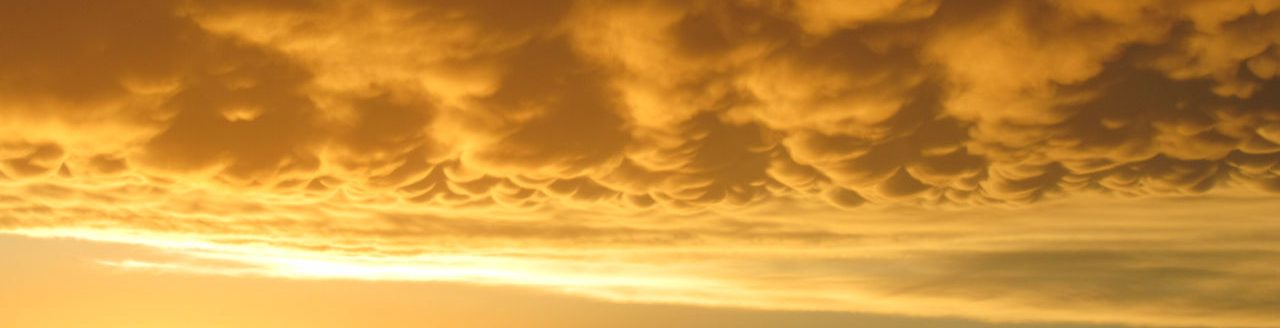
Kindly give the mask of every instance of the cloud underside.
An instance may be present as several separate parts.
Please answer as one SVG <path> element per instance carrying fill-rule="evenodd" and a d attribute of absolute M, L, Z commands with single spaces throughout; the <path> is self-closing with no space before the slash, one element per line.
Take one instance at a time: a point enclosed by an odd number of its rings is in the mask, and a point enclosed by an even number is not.
<path fill-rule="evenodd" d="M 276 1 L 15 1 L 0 5 L 0 231 L 141 243 L 181 250 L 196 259 L 237 262 L 241 273 L 361 278 L 442 279 L 532 284 L 608 298 L 757 307 L 969 316 L 998 320 L 1062 320 L 1165 324 L 1264 326 L 1279 306 L 1277 222 L 1267 217 L 1280 182 L 1280 2 L 1274 1 L 591 1 Z M 316 262 L 333 269 L 323 274 L 296 265 Z M 167 267 L 160 263 L 118 262 L 121 266 Z"/>

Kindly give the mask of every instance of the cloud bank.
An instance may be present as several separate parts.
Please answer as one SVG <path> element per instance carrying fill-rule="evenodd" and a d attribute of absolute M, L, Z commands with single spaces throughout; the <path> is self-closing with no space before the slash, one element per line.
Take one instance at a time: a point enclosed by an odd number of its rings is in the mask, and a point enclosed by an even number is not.
<path fill-rule="evenodd" d="M 543 280 L 530 282 L 495 273 L 463 279 L 546 285 L 602 297 L 762 307 L 974 316 L 1002 320 L 1073 320 L 1163 324 L 1264 326 L 1277 304 L 1274 237 L 1280 234 L 1265 205 L 1280 188 L 1280 2 L 1276 1 L 692 1 L 276 1 L 15 1 L 0 6 L 0 230 L 26 234 L 66 235 L 192 249 L 174 240 L 198 243 L 196 255 L 226 257 L 240 247 L 277 249 L 281 258 L 317 256 L 375 271 L 381 264 L 352 260 L 375 256 L 396 269 L 380 275 L 422 279 L 423 256 L 466 256 L 464 267 L 520 271 Z M 1037 213 L 1034 209 L 1069 203 L 1091 210 Z M 571 274 L 594 261 L 618 264 Z M 630 280 L 585 284 L 613 274 Z M 1166 199 L 1214 200 L 1175 205 Z"/>

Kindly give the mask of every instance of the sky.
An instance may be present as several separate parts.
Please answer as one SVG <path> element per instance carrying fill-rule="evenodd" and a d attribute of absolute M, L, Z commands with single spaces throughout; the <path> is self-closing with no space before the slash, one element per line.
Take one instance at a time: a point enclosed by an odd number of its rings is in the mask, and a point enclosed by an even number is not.
<path fill-rule="evenodd" d="M 1280 1 L 724 0 L 720 1 L 186 0 L 11 0 L 0 2 L 0 287 L 0 327 L 311 327 L 338 326 L 577 327 L 618 326 L 725 327 L 1280 327 L 1280 66 Z"/>

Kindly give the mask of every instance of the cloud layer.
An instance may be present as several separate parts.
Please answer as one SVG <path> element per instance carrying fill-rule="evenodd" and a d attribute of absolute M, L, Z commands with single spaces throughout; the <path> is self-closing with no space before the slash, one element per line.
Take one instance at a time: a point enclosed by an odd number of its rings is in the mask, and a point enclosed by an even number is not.
<path fill-rule="evenodd" d="M 1280 124 L 1276 114 L 1277 21 L 1274 3 L 1136 2 L 1126 4 L 1090 3 L 885 1 L 881 4 L 712 2 L 708 3 L 541 3 L 517 10 L 501 4 L 297 1 L 271 5 L 231 2 L 169 4 L 141 1 L 118 4 L 19 2 L 7 4 L 2 94 L 5 99 L 4 175 L 8 180 L 63 174 L 82 178 L 126 173 L 291 194 L 350 188 L 432 205 L 531 206 L 565 203 L 680 210 L 744 207 L 782 198 L 823 199 L 842 208 L 872 202 L 973 205 L 1028 202 L 1083 190 L 1117 194 L 1190 193 L 1237 185 L 1275 191 Z"/>
<path fill-rule="evenodd" d="M 962 315 L 1014 320 L 1093 320 L 1164 324 L 1259 325 L 1279 303 L 1274 269 L 1276 222 L 1259 216 L 1270 210 L 1241 200 L 1271 200 L 1280 183 L 1280 1 L 683 1 L 274 1 L 15 1 L 0 6 L 0 230 L 149 243 L 178 239 L 228 247 L 261 247 L 329 256 L 374 256 L 412 267 L 425 255 L 486 256 L 471 267 L 521 267 L 519 255 L 538 259 L 530 274 L 551 277 L 611 255 L 634 282 L 650 277 L 711 280 L 740 290 L 708 292 L 708 285 L 668 281 L 588 290 L 587 294 L 642 299 L 748 306 Z M 1206 201 L 1176 208 L 1199 216 L 1166 222 L 1134 208 L 1166 216 L 1178 213 L 1113 198 L 1193 196 L 1235 206 L 1222 223 Z M 823 290 L 868 292 L 869 297 L 913 296 L 912 302 L 880 306 L 870 298 L 832 301 Z M 1007 206 L 1039 208 L 1059 200 L 1088 205 L 1089 212 L 1060 211 L 1043 217 Z M 1222 314 L 1204 321 L 1156 315 L 1167 311 Z M 1011 227 L 993 226 L 982 217 L 1022 215 Z M 1105 217 L 1137 216 L 1110 224 L 1085 217 L 1125 210 Z M 999 285 L 1011 279 L 1030 291 L 1010 292 Z M 700 261 L 719 264 L 715 269 L 683 267 Z M 945 310 L 912 310 L 933 301 Z M 669 270 L 656 264 L 687 259 Z"/>

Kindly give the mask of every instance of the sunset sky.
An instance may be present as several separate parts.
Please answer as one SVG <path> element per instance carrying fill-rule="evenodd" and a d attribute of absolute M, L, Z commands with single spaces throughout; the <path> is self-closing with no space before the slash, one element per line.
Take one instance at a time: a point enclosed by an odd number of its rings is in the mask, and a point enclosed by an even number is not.
<path fill-rule="evenodd" d="M 1280 0 L 1237 1 L 1191 0 L 712 0 L 366 0 L 0 0 L 0 327 L 958 327 L 963 328 L 1280 327 Z"/>

